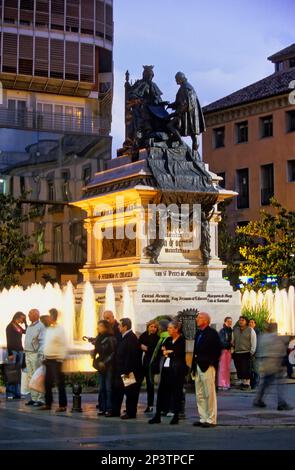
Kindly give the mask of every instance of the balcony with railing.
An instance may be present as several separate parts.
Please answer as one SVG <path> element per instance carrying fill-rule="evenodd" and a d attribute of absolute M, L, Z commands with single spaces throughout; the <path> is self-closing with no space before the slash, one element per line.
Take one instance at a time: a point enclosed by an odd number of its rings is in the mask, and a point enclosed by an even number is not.
<path fill-rule="evenodd" d="M 95 135 L 108 136 L 110 131 L 111 120 L 105 117 L 95 116 L 95 117 L 48 113 L 42 113 L 34 111 L 29 111 L 11 110 L 4 108 L 0 109 L 0 128 L 13 128 L 23 130 L 28 130 L 60 133 L 65 134 L 72 134 Z"/>

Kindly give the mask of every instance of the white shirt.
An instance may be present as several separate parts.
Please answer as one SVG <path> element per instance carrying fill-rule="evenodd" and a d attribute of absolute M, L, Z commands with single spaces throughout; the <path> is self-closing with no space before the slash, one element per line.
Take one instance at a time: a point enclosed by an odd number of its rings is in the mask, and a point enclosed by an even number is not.
<path fill-rule="evenodd" d="M 58 324 L 48 327 L 46 330 L 44 346 L 44 356 L 48 359 L 52 359 L 63 360 L 66 356 L 67 349 L 65 332 L 63 327 Z"/>

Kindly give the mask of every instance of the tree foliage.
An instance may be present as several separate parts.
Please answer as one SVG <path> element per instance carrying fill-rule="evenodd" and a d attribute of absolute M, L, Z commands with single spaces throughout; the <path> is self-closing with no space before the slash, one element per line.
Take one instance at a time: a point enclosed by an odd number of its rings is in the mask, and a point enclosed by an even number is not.
<path fill-rule="evenodd" d="M 25 269 L 32 264 L 36 265 L 40 261 L 40 257 L 44 254 L 37 250 L 35 243 L 36 237 L 36 232 L 29 236 L 23 232 L 23 228 L 24 224 L 29 221 L 34 216 L 34 211 L 30 210 L 24 214 L 22 210 L 22 201 L 10 195 L 0 194 L 0 290 L 4 288 L 8 288 L 17 283 L 19 275 L 24 273 Z"/>
<path fill-rule="evenodd" d="M 244 241 L 239 250 L 245 261 L 240 264 L 240 274 L 252 277 L 254 281 L 252 285 L 255 289 L 264 288 L 265 275 L 277 275 L 279 286 L 285 286 L 289 284 L 294 284 L 295 276 L 295 212 L 286 210 L 279 202 L 272 198 L 271 202 L 272 212 L 261 211 L 261 215 L 259 221 L 251 221 L 246 226 L 237 228 L 236 233 L 245 237 Z"/>

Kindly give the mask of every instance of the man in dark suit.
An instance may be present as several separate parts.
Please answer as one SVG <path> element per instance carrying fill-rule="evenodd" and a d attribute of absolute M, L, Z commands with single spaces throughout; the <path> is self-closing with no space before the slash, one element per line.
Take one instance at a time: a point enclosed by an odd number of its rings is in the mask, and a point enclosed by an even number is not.
<path fill-rule="evenodd" d="M 194 426 L 199 426 L 208 428 L 216 426 L 217 418 L 217 404 L 215 378 L 221 351 L 221 345 L 219 336 L 216 330 L 209 326 L 211 321 L 209 314 L 200 311 L 196 318 L 197 327 L 198 329 L 196 334 L 195 341 L 192 364 L 192 376 L 195 381 L 195 385 L 197 404 L 200 420 L 194 423 Z"/>
<path fill-rule="evenodd" d="M 112 414 L 115 416 L 120 416 L 121 407 L 123 400 L 125 394 L 126 396 L 126 413 L 122 414 L 120 419 L 132 419 L 136 418 L 138 400 L 139 396 L 142 370 L 141 361 L 141 354 L 142 354 L 139 342 L 136 335 L 132 332 L 132 324 L 130 318 L 122 318 L 119 327 L 122 337 L 122 338 L 118 345 L 116 356 L 116 369 L 115 388 L 114 393 L 115 401 Z M 132 372 L 137 382 L 127 386 L 124 386 L 123 378 L 129 378 Z"/>

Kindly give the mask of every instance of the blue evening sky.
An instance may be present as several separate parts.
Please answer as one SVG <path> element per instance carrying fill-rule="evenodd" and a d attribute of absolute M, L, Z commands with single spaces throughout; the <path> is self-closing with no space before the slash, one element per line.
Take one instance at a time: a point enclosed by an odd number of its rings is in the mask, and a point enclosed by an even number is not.
<path fill-rule="evenodd" d="M 273 72 L 273 65 L 267 60 L 268 56 L 295 42 L 294 20 L 295 14 L 295 0 L 136 0 L 114 0 L 114 23 L 115 31 L 114 54 L 115 88 L 113 107 L 113 155 L 124 139 L 124 73 L 128 69 L 133 80 L 142 76 L 142 64 L 154 65 L 155 81 L 162 91 L 164 100 L 174 100 L 177 88 L 174 78 L 176 71 L 183 71 L 196 90 L 202 105 L 209 103 L 260 79 Z"/>

